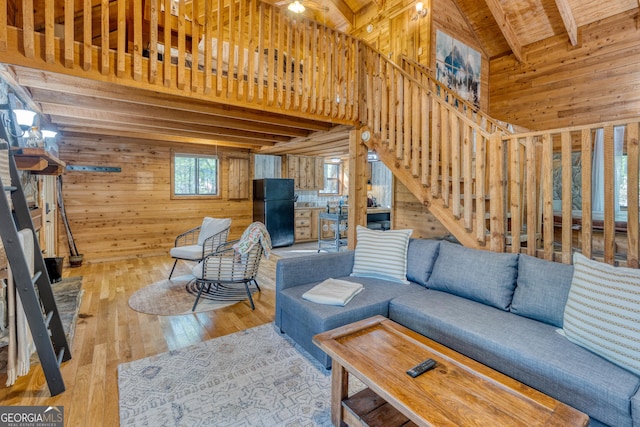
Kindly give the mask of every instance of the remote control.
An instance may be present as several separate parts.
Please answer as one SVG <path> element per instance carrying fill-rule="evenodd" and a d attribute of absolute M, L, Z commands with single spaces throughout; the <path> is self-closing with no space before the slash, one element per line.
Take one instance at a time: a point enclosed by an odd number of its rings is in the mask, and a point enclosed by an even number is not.
<path fill-rule="evenodd" d="M 433 359 L 427 359 L 419 364 L 412 368 L 407 371 L 407 374 L 414 378 L 431 369 L 435 367 L 436 363 Z"/>

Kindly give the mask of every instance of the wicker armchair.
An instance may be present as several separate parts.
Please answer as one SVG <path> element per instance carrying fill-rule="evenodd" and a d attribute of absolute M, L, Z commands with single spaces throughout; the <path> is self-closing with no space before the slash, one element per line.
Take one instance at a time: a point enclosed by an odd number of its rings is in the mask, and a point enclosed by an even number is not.
<path fill-rule="evenodd" d="M 259 244 L 254 245 L 246 254 L 241 254 L 233 247 L 240 241 L 232 241 L 219 246 L 216 251 L 207 255 L 193 270 L 197 294 L 192 310 L 194 311 L 204 291 L 210 298 L 218 300 L 243 300 L 245 290 L 252 309 L 255 309 L 250 286 L 253 285 L 260 291 L 256 278 L 263 253 L 263 247 Z M 244 289 L 238 288 L 238 284 L 244 284 Z"/>
<path fill-rule="evenodd" d="M 206 217 L 203 221 L 202 225 L 189 230 L 176 237 L 174 247 L 170 249 L 170 254 L 175 260 L 168 279 L 170 279 L 179 260 L 199 262 L 208 254 L 216 251 L 218 247 L 226 242 L 228 237 L 231 221 L 230 219 L 215 219 Z"/>

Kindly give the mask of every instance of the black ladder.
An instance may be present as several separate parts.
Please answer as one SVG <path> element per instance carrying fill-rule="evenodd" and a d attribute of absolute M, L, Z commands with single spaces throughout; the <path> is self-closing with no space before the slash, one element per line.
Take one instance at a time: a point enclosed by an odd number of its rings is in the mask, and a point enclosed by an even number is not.
<path fill-rule="evenodd" d="M 72 358 L 53 294 L 50 281 L 24 193 L 20 181 L 14 157 L 9 152 L 9 161 L 10 175 L 13 186 L 0 182 L 3 191 L 10 191 L 15 217 L 5 194 L 0 195 L 0 233 L 7 257 L 13 276 L 17 293 L 20 297 L 43 370 L 52 397 L 66 390 L 60 370 L 61 363 Z M 34 235 L 34 277 L 30 275 L 28 264 L 18 236 L 18 230 L 30 229 Z"/>

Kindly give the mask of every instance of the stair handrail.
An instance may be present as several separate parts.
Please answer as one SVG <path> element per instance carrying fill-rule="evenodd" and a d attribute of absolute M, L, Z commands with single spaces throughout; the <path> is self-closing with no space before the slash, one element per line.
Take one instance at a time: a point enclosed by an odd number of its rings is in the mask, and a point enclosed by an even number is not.
<path fill-rule="evenodd" d="M 421 75 L 427 78 L 430 84 L 438 87 L 441 92 L 454 99 L 456 103 L 463 105 L 486 120 L 492 127 L 491 129 L 495 131 L 500 131 L 506 134 L 510 134 L 515 133 L 506 126 L 482 111 L 480 107 L 459 96 L 456 92 L 450 89 L 443 83 L 437 80 L 433 75 L 433 70 L 427 66 L 416 61 L 415 60 L 404 55 L 400 55 L 400 60 L 403 65 L 403 70 L 405 64 L 421 71 Z M 444 98 L 442 94 L 439 97 Z"/>

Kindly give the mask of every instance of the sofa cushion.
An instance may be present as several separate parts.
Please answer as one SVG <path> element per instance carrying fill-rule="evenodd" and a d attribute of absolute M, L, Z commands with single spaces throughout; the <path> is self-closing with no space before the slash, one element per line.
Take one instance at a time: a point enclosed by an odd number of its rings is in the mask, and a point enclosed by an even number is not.
<path fill-rule="evenodd" d="M 427 283 L 428 288 L 442 291 L 487 304 L 508 311 L 516 284 L 518 261 L 518 254 L 496 253 L 468 248 L 445 241 L 440 242 L 439 253 L 434 266 L 433 271 Z"/>
<path fill-rule="evenodd" d="M 548 261 L 522 254 L 519 256 L 517 282 L 512 301 L 510 311 L 519 315 L 531 318 L 558 327 L 562 327 L 565 307 L 573 275 L 573 265 Z"/>
<path fill-rule="evenodd" d="M 640 386 L 640 378 L 628 371 L 571 342 L 556 332 L 556 327 L 449 294 L 425 289 L 393 299 L 389 305 L 389 318 L 421 334 L 457 351 L 584 412 L 601 422 L 612 426 L 631 427 L 630 399 Z"/>
<path fill-rule="evenodd" d="M 577 252 L 574 256 L 574 274 L 564 314 L 564 332 L 569 340 L 592 351 L 640 376 L 640 303 L 640 270 L 629 268 L 616 267 L 603 263 L 592 261 Z"/>
<path fill-rule="evenodd" d="M 413 282 L 426 286 L 427 283 L 432 273 L 435 261 L 438 255 L 440 244 L 440 240 L 430 239 L 410 239 L 407 254 L 407 279 Z"/>
<path fill-rule="evenodd" d="M 407 249 L 412 230 L 390 230 L 384 231 L 370 230 L 365 227 L 357 226 L 356 232 L 357 236 L 352 276 L 363 277 L 372 277 L 402 283 L 408 283 L 406 275 L 407 269 Z"/>
<path fill-rule="evenodd" d="M 293 338 L 327 367 L 330 367 L 330 359 L 312 343 L 313 335 L 341 326 L 376 315 L 388 316 L 389 301 L 396 297 L 415 290 L 424 288 L 416 284 L 401 284 L 373 278 L 342 277 L 338 279 L 361 283 L 365 289 L 357 295 L 344 307 L 319 304 L 302 299 L 302 295 L 319 283 L 315 282 L 279 290 L 277 297 L 277 303 L 281 310 L 279 327 L 285 333 Z"/>

